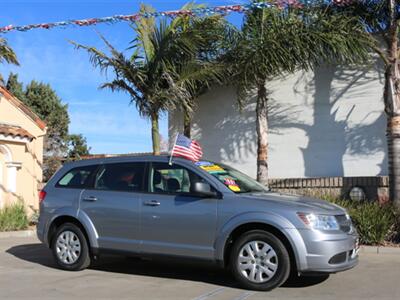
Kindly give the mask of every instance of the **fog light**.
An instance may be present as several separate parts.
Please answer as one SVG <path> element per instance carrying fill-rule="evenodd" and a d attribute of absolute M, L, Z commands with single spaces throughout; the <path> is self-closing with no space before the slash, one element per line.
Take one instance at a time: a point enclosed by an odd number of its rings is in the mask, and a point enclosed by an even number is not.
<path fill-rule="evenodd" d="M 346 261 L 347 253 L 345 252 L 341 252 L 343 253 L 336 254 L 335 256 L 331 257 L 328 263 L 331 264 L 338 264 L 342 263 Z"/>

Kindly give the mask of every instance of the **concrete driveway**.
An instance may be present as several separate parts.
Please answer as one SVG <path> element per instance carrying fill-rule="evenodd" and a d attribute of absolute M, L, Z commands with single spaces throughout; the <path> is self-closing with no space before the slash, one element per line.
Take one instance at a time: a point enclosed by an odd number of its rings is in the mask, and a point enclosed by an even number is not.
<path fill-rule="evenodd" d="M 49 250 L 40 244 L 36 238 L 30 237 L 23 238 L 0 238 L 0 299 L 121 299 L 195 299 L 199 300 L 214 299 L 308 299 L 399 299 L 400 291 L 400 255 L 395 253 L 389 254 L 372 254 L 362 253 L 360 265 L 352 270 L 320 279 L 305 279 L 289 282 L 285 286 L 270 292 L 256 292 L 243 290 L 237 287 L 231 276 L 223 271 L 208 267 L 155 262 L 136 259 L 127 259 L 116 257 L 108 257 L 98 263 L 90 269 L 79 272 L 67 272 L 56 269 Z"/>

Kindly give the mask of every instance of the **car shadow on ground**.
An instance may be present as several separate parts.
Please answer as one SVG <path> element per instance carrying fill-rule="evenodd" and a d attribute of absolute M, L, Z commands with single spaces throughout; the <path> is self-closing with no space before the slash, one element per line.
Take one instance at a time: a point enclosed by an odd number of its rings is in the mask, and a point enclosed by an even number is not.
<path fill-rule="evenodd" d="M 203 282 L 227 287 L 240 288 L 232 277 L 229 272 L 211 265 L 207 265 L 185 261 L 185 262 L 158 260 L 153 260 L 106 255 L 108 256 L 103 256 L 90 267 L 90 269 L 99 271 L 141 276 L 156 277 Z M 16 246 L 10 248 L 5 252 L 17 258 L 28 262 L 38 264 L 50 268 L 58 268 L 53 259 L 51 251 L 43 244 L 36 243 Z M 324 276 L 312 277 L 301 277 L 293 276 L 281 287 L 290 288 L 302 288 L 319 284 L 328 279 L 328 275 Z"/>

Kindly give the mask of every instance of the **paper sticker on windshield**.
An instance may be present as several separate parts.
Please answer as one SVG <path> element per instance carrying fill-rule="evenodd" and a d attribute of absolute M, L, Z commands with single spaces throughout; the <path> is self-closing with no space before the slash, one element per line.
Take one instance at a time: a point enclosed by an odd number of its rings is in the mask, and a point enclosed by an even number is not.
<path fill-rule="evenodd" d="M 233 191 L 236 192 L 240 192 L 240 187 L 236 185 L 237 186 L 231 185 L 229 185 L 228 188 L 229 188 Z"/>
<path fill-rule="evenodd" d="M 227 172 L 224 169 L 217 165 L 207 165 L 203 166 L 200 166 L 200 168 L 201 168 L 207 172 L 212 173 L 216 173 Z"/>
<path fill-rule="evenodd" d="M 239 192 L 240 190 L 240 188 L 236 182 L 233 178 L 225 178 L 224 183 L 226 185 L 233 191 L 235 192 Z"/>
<path fill-rule="evenodd" d="M 206 161 L 199 161 L 194 163 L 196 164 L 194 165 L 201 166 L 199 167 L 204 166 L 210 166 L 214 165 L 214 163 Z"/>

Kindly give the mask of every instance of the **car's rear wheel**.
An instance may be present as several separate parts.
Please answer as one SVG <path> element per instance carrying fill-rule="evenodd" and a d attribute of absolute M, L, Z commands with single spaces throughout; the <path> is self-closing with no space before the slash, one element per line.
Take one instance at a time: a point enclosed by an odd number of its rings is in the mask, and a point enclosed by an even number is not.
<path fill-rule="evenodd" d="M 63 269 L 72 271 L 76 271 L 84 269 L 89 266 L 91 261 L 90 258 L 88 243 L 85 236 L 79 227 L 72 223 L 65 223 L 58 228 L 52 240 L 52 249 L 53 255 L 58 265 Z"/>
<path fill-rule="evenodd" d="M 282 242 L 274 235 L 268 232 L 257 230 L 246 232 L 236 240 L 232 248 L 232 252 L 230 258 L 230 265 L 233 274 L 238 281 L 244 288 L 256 290 L 267 291 L 280 286 L 286 281 L 290 273 L 290 258 L 287 250 Z"/>

